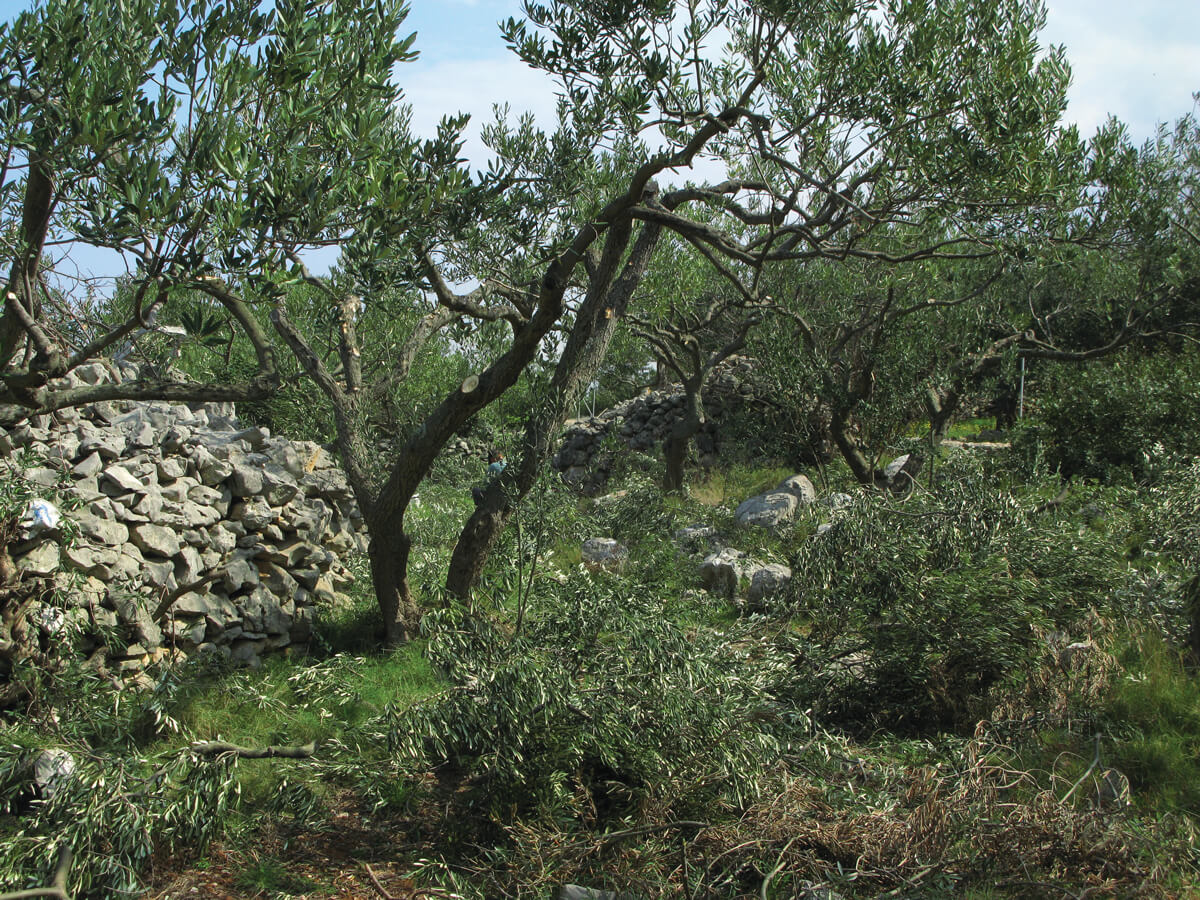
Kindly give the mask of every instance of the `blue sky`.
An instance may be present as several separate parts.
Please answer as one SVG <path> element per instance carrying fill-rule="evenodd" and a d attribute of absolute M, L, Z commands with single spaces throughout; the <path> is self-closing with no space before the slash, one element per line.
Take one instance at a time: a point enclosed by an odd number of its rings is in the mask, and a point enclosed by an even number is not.
<path fill-rule="evenodd" d="M 1041 36 L 1043 44 L 1065 44 L 1074 75 L 1065 120 L 1077 123 L 1086 137 L 1111 114 L 1125 122 L 1133 139 L 1139 143 L 1152 135 L 1158 122 L 1171 122 L 1193 109 L 1192 95 L 1200 90 L 1200 0 L 1048 0 L 1047 25 Z M 475 165 L 483 166 L 485 155 L 474 135 L 480 121 L 488 121 L 494 103 L 509 103 L 515 113 L 533 111 L 545 126 L 550 124 L 554 106 L 553 89 L 547 78 L 525 67 L 504 47 L 496 23 L 521 12 L 519 0 L 411 0 L 411 12 L 405 28 L 419 33 L 415 46 L 421 58 L 397 70 L 412 111 L 416 131 L 431 136 L 441 115 L 459 111 L 472 113 L 473 123 L 465 152 Z M 30 4 L 22 0 L 0 0 L 0 18 L 8 19 Z"/>
<path fill-rule="evenodd" d="M 1088 136 L 1111 114 L 1124 121 L 1138 143 L 1152 135 L 1158 122 L 1172 122 L 1193 108 L 1192 94 L 1200 91 L 1200 1 L 1186 0 L 1049 0 L 1042 44 L 1064 44 L 1074 72 L 1066 120 L 1077 123 Z M 497 21 L 519 14 L 519 0 L 414 0 L 407 25 L 417 32 L 421 60 L 401 70 L 401 81 L 413 106 L 415 126 L 430 133 L 443 110 L 460 109 L 488 119 L 493 102 L 509 102 L 515 111 L 529 109 L 548 119 L 553 109 L 552 91 L 545 82 L 514 59 L 498 37 Z"/>

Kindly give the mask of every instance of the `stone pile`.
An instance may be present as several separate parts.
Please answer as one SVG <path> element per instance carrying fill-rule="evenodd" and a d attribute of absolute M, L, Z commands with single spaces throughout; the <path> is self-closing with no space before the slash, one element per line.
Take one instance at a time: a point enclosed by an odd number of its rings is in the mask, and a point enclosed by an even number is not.
<path fill-rule="evenodd" d="M 613 455 L 605 447 L 606 440 L 613 434 L 627 448 L 638 451 L 650 451 L 666 438 L 671 428 L 681 416 L 685 400 L 683 389 L 677 384 L 661 390 L 650 390 L 589 418 L 572 420 L 567 423 L 561 446 L 551 462 L 567 482 L 586 489 L 597 489 L 605 483 L 614 465 Z M 730 414 L 740 411 L 754 400 L 753 363 L 749 358 L 735 356 L 723 363 L 712 375 L 703 389 L 702 396 L 708 421 L 695 440 L 704 464 L 715 461 L 719 423 Z"/>
<path fill-rule="evenodd" d="M 352 581 L 340 558 L 366 545 L 363 521 L 349 487 L 330 454 L 314 442 L 290 442 L 259 427 L 239 429 L 232 404 L 105 401 L 43 415 L 0 433 L 0 466 L 54 498 L 63 516 L 58 528 L 9 546 L 18 571 L 52 580 L 69 599 L 66 611 L 46 608 L 29 616 L 52 639 L 76 632 L 108 657 L 101 661 L 116 670 L 131 671 L 170 654 L 212 651 L 241 664 L 256 664 L 260 655 L 309 641 L 315 606 Z M 103 362 L 74 369 L 70 384 L 100 384 L 136 374 Z"/>

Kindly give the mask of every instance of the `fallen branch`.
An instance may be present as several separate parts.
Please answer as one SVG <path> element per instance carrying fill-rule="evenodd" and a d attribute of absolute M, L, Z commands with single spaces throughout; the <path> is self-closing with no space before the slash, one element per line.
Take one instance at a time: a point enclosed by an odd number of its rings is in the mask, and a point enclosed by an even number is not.
<path fill-rule="evenodd" d="M 1041 513 L 1059 506 L 1066 500 L 1069 494 L 1069 486 L 1065 486 L 1053 499 L 1044 502 L 1036 506 L 1034 510 L 1035 513 Z"/>
<path fill-rule="evenodd" d="M 71 900 L 71 896 L 67 891 L 67 880 L 69 871 L 73 861 L 73 852 L 69 847 L 63 846 L 60 850 L 55 872 L 50 886 L 0 894 L 0 900 L 24 900 L 24 898 L 56 898 L 56 900 Z"/>
<path fill-rule="evenodd" d="M 214 569 L 202 577 L 194 581 L 178 587 L 170 593 L 165 595 L 152 615 L 153 620 L 157 623 L 169 612 L 174 603 L 186 594 L 195 591 L 224 576 L 228 565 L 234 560 L 227 557 L 221 560 Z M 249 559 L 250 557 L 243 554 L 236 554 L 234 559 L 240 558 Z"/>
<path fill-rule="evenodd" d="M 315 741 L 308 744 L 297 746 L 270 746 L 259 748 L 249 748 L 222 741 L 199 741 L 190 745 L 188 750 L 200 756 L 216 756 L 231 755 L 243 759 L 263 759 L 272 758 L 305 759 L 313 757 L 316 753 L 319 743 Z"/>

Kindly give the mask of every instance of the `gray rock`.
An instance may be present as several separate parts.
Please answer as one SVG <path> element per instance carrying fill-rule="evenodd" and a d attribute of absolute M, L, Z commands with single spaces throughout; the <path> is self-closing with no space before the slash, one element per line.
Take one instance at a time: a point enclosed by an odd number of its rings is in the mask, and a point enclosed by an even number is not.
<path fill-rule="evenodd" d="M 132 510 L 140 515 L 146 516 L 150 521 L 154 521 L 161 514 L 163 507 L 163 498 L 156 486 L 147 486 L 144 492 L 133 506 Z"/>
<path fill-rule="evenodd" d="M 797 498 L 801 505 L 812 504 L 816 499 L 816 491 L 810 480 L 802 474 L 796 474 L 784 480 L 774 490 L 792 494 Z"/>
<path fill-rule="evenodd" d="M 276 519 L 276 512 L 260 497 L 254 497 L 247 500 L 234 504 L 230 512 L 230 518 L 234 521 L 241 522 L 248 530 L 259 531 Z"/>
<path fill-rule="evenodd" d="M 118 598 L 116 602 L 118 618 L 130 627 L 130 631 L 136 642 L 144 648 L 142 652 L 154 649 L 162 645 L 163 639 L 163 634 L 160 628 L 153 620 L 150 613 L 143 604 L 132 598 Z"/>
<path fill-rule="evenodd" d="M 124 436 L 116 432 L 97 433 L 93 432 L 84 437 L 81 432 L 81 440 L 78 450 L 79 455 L 95 452 L 104 460 L 111 461 L 120 458 L 126 448 L 126 442 Z"/>
<path fill-rule="evenodd" d="M 43 466 L 36 466 L 23 470 L 22 474 L 25 481 L 31 484 L 46 488 L 53 488 L 58 485 L 60 478 L 59 472 L 54 469 Z"/>
<path fill-rule="evenodd" d="M 841 509 L 851 506 L 854 502 L 854 497 L 848 493 L 834 492 L 819 501 L 820 505 L 834 510 Z"/>
<path fill-rule="evenodd" d="M 122 546 L 117 561 L 110 567 L 115 581 L 140 582 L 143 568 L 145 564 L 145 559 L 135 545 L 131 543 Z"/>
<path fill-rule="evenodd" d="M 129 531 L 126 526 L 112 519 L 89 511 L 80 510 L 71 514 L 71 518 L 77 525 L 82 536 L 90 541 L 112 547 L 118 547 L 125 543 L 129 540 Z"/>
<path fill-rule="evenodd" d="M 230 480 L 231 493 L 236 497 L 242 498 L 259 497 L 263 492 L 263 474 L 260 461 L 252 461 L 245 457 L 235 458 L 231 457 L 232 474 Z"/>
<path fill-rule="evenodd" d="M 88 478 L 97 475 L 103 467 L 103 460 L 99 453 L 93 452 L 86 456 L 78 463 L 73 467 L 72 472 L 76 477 L 83 478 Z"/>
<path fill-rule="evenodd" d="M 196 465 L 196 470 L 200 480 L 203 484 L 211 486 L 219 485 L 232 475 L 233 469 L 229 462 L 216 458 L 210 451 L 203 447 L 197 447 L 193 458 Z"/>
<path fill-rule="evenodd" d="M 40 751 L 34 758 L 32 766 L 32 780 L 37 795 L 44 800 L 50 800 L 69 783 L 74 776 L 77 768 L 77 763 L 69 752 L 58 747 Z"/>
<path fill-rule="evenodd" d="M 732 598 L 737 592 L 740 580 L 747 564 L 747 554 L 732 548 L 724 548 L 704 558 L 700 566 L 700 578 L 706 589 L 725 598 Z"/>
<path fill-rule="evenodd" d="M 274 562 L 264 561 L 259 559 L 259 578 L 264 587 L 277 597 L 282 598 L 293 597 L 300 584 L 286 569 Z"/>
<path fill-rule="evenodd" d="M 143 482 L 137 478 L 124 466 L 116 464 L 112 464 L 105 469 L 101 478 L 102 489 L 108 484 L 114 485 L 120 492 L 137 492 L 143 490 Z"/>
<path fill-rule="evenodd" d="M 177 583 L 183 585 L 192 583 L 200 579 L 205 571 L 205 567 L 200 553 L 194 546 L 184 545 L 174 560 L 174 576 Z"/>
<path fill-rule="evenodd" d="M 47 459 L 59 460 L 68 463 L 74 463 L 80 442 L 74 435 L 69 432 L 59 433 L 55 442 L 48 447 L 45 455 Z"/>
<path fill-rule="evenodd" d="M 70 373 L 76 379 L 78 384 L 95 385 L 114 382 L 115 374 L 107 363 L 103 361 L 96 361 L 78 366 Z"/>
<path fill-rule="evenodd" d="M 740 504 L 735 512 L 735 516 L 740 525 L 768 528 L 775 528 L 793 521 L 798 509 L 799 501 L 796 495 L 789 492 L 773 491 L 747 499 Z"/>
<path fill-rule="evenodd" d="M 174 574 L 174 565 L 172 561 L 163 559 L 147 558 L 144 563 L 141 579 L 142 583 L 156 589 L 156 592 L 161 594 L 173 591 L 179 586 Z"/>
<path fill-rule="evenodd" d="M 276 507 L 284 506 L 299 494 L 300 489 L 296 480 L 284 467 L 272 462 L 268 462 L 262 467 L 261 474 L 263 486 L 263 495 L 269 505 Z"/>
<path fill-rule="evenodd" d="M 792 571 L 789 567 L 779 564 L 768 564 L 749 572 L 750 582 L 747 598 L 748 609 L 761 609 L 765 601 L 782 594 L 789 587 L 792 577 Z"/>
<path fill-rule="evenodd" d="M 105 580 L 111 576 L 110 567 L 116 563 L 121 554 L 119 550 L 109 547 L 91 547 L 75 544 L 65 548 L 64 555 L 72 567 L 86 574 Z"/>
<path fill-rule="evenodd" d="M 701 524 L 696 524 L 674 531 L 673 538 L 676 544 L 692 550 L 710 546 L 717 533 L 714 527 Z"/>
<path fill-rule="evenodd" d="M 160 482 L 172 482 L 185 476 L 187 469 L 186 463 L 181 459 L 171 456 L 167 456 L 157 462 L 157 471 Z"/>
<path fill-rule="evenodd" d="M 582 562 L 589 571 L 621 571 L 629 557 L 629 550 L 614 539 L 608 538 L 592 538 L 587 540 L 582 544 L 581 551 Z"/>
<path fill-rule="evenodd" d="M 232 594 L 246 587 L 257 587 L 260 581 L 257 567 L 245 558 L 240 556 L 230 559 L 224 566 L 222 581 L 226 589 Z"/>
<path fill-rule="evenodd" d="M 301 539 L 295 539 L 284 544 L 273 547 L 268 546 L 262 554 L 263 558 L 277 564 L 285 567 L 290 570 L 303 567 L 312 560 L 321 557 L 321 548 L 316 545 Z"/>
<path fill-rule="evenodd" d="M 59 570 L 61 563 L 61 553 L 59 545 L 52 541 L 44 541 L 30 550 L 23 556 L 15 560 L 17 567 L 28 574 L 35 576 L 48 576 Z"/>
<path fill-rule="evenodd" d="M 894 459 L 884 468 L 883 473 L 889 484 L 894 485 L 899 488 L 906 488 L 911 481 L 915 479 L 923 467 L 923 460 L 919 455 L 911 454 L 905 454 Z"/>
<path fill-rule="evenodd" d="M 222 516 L 228 511 L 230 500 L 230 493 L 205 485 L 197 484 L 187 488 L 186 499 L 200 505 L 214 507 Z"/>
<path fill-rule="evenodd" d="M 172 557 L 179 553 L 181 548 L 181 543 L 177 534 L 171 529 L 158 525 L 148 523 L 135 526 L 130 533 L 130 542 L 145 553 L 154 554 L 163 557 Z"/>

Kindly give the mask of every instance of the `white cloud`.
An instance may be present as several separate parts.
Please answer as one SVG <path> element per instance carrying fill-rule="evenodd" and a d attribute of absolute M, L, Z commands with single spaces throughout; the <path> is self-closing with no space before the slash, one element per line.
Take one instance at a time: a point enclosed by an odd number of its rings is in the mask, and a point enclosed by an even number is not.
<path fill-rule="evenodd" d="M 1074 74 L 1065 119 L 1077 123 L 1085 136 L 1091 133 L 1112 114 L 1125 123 L 1136 142 L 1151 136 L 1158 122 L 1171 122 L 1193 109 L 1192 93 L 1200 90 L 1200 4 L 1146 0 L 1139 3 L 1050 0 L 1044 42 L 1064 45 Z"/>
<path fill-rule="evenodd" d="M 411 104 L 413 130 L 418 136 L 433 137 L 441 117 L 459 112 L 471 113 L 464 153 L 477 169 L 485 164 L 489 153 L 478 137 L 481 126 L 493 120 L 493 106 L 508 103 L 513 119 L 525 112 L 533 113 L 539 126 L 548 130 L 555 124 L 554 85 L 548 76 L 529 67 L 515 57 L 492 58 L 439 63 L 429 66 L 415 66 L 402 70 L 402 84 L 407 102 Z"/>

